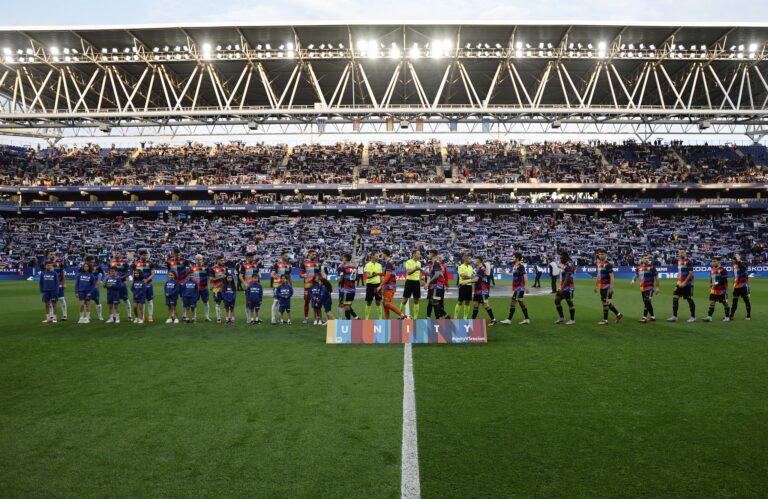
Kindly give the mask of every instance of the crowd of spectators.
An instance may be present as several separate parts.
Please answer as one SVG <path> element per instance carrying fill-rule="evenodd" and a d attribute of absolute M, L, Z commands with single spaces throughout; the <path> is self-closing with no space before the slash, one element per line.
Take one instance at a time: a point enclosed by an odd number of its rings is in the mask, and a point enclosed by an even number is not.
<path fill-rule="evenodd" d="M 371 183 L 441 183 L 445 181 L 440 141 L 432 140 L 427 142 L 417 141 L 411 141 L 403 143 L 391 143 L 373 142 L 368 145 L 368 165 L 362 169 L 360 177 Z"/>
<path fill-rule="evenodd" d="M 233 143 L 210 146 L 190 142 L 184 146 L 144 145 L 138 149 L 102 148 L 93 145 L 74 148 L 55 147 L 38 150 L 11 146 L 0 146 L 0 185 L 52 186 L 57 185 L 197 185 L 275 183 L 292 184 L 315 183 L 482 183 L 563 183 L 705 183 L 768 182 L 768 150 L 763 146 L 688 146 L 680 144 L 626 142 L 620 144 L 596 142 L 548 142 L 525 144 L 512 141 L 490 141 L 483 143 L 446 146 L 444 158 L 441 144 L 434 140 L 385 144 L 372 141 L 367 148 L 362 143 L 312 144 L 295 146 Z"/>
<path fill-rule="evenodd" d="M 627 141 L 621 144 L 594 142 L 547 142 L 530 144 L 496 141 L 489 141 L 483 144 L 451 145 L 447 147 L 449 161 L 456 170 L 456 181 L 469 183 L 484 182 L 498 183 L 521 182 L 550 183 L 554 182 L 597 183 L 673 183 L 768 182 L 768 165 L 765 146 L 740 147 L 730 146 L 687 146 L 677 143 L 671 145 L 660 142 L 642 143 Z"/>
<path fill-rule="evenodd" d="M 61 185 L 80 185 L 84 186 L 103 185 L 194 185 L 250 183 L 259 183 L 271 178 L 275 167 L 281 162 L 286 153 L 286 145 L 269 146 L 261 144 L 247 146 L 240 143 L 222 144 L 212 146 L 190 143 L 183 146 L 143 146 L 137 149 L 103 148 L 94 145 L 74 148 L 55 147 L 39 150 L 0 145 L 0 185 L 56 186 Z"/>
<path fill-rule="evenodd" d="M 275 177 L 280 183 L 308 184 L 315 183 L 350 183 L 354 180 L 356 168 L 360 166 L 364 148 L 364 144 L 344 143 L 340 143 L 333 145 L 327 145 L 315 144 L 294 146 L 286 164 L 280 167 Z"/>
<path fill-rule="evenodd" d="M 743 214 L 659 216 L 632 212 L 619 214 L 587 215 L 564 213 L 522 215 L 430 214 L 415 217 L 378 214 L 364 217 L 345 216 L 199 217 L 163 215 L 157 218 L 123 217 L 112 218 L 48 217 L 40 218 L 18 217 L 0 218 L 0 263 L 28 263 L 52 250 L 58 252 L 74 263 L 89 253 L 105 258 L 115 248 L 127 253 L 147 248 L 156 262 L 161 263 L 175 245 L 188 257 L 201 252 L 209 258 L 220 254 L 235 261 L 251 251 L 263 262 L 274 262 L 284 250 L 295 259 L 301 258 L 311 249 L 316 249 L 328 268 L 335 268 L 342 253 L 351 252 L 360 260 L 367 252 L 389 248 L 397 263 L 402 263 L 414 248 L 438 248 L 450 264 L 457 263 L 463 254 L 481 256 L 500 265 L 508 264 L 514 251 L 521 251 L 530 262 L 547 262 L 559 251 L 568 251 L 579 265 L 592 265 L 596 248 L 605 248 L 616 265 L 632 265 L 643 255 L 651 253 L 660 264 L 675 264 L 677 249 L 686 248 L 695 263 L 707 264 L 712 256 L 739 253 L 752 263 L 768 262 L 768 214 Z"/>

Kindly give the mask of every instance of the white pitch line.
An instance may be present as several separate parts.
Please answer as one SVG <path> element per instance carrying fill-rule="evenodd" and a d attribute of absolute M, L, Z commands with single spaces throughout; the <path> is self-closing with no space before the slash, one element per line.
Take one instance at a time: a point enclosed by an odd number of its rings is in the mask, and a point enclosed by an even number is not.
<path fill-rule="evenodd" d="M 412 347 L 411 343 L 406 343 L 404 350 L 403 385 L 403 410 L 401 472 L 401 497 L 408 499 L 420 499 L 420 482 L 418 453 L 416 407 L 414 383 Z"/>

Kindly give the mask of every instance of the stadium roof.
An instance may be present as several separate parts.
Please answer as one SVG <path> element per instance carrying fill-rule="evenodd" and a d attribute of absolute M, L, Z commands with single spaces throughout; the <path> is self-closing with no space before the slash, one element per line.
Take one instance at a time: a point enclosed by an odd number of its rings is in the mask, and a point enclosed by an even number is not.
<path fill-rule="evenodd" d="M 763 130 L 768 92 L 765 57 L 768 53 L 768 23 L 643 23 L 529 22 L 417 23 L 383 22 L 377 23 L 209 24 L 0 28 L 0 91 L 6 100 L 0 126 L 17 130 L 177 126 L 248 125 L 248 129 L 295 125 L 314 131 L 328 131 L 327 124 L 361 130 L 370 124 L 393 128 L 392 122 L 445 124 L 449 130 L 484 122 L 483 129 L 512 125 L 581 126 L 684 126 L 693 132 L 718 131 L 723 127 Z"/>

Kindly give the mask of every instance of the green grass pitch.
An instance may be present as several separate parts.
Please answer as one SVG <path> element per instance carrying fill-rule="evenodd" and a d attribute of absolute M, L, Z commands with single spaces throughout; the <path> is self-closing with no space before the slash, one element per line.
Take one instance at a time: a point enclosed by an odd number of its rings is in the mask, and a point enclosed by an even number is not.
<path fill-rule="evenodd" d="M 238 324 L 165 325 L 163 311 L 154 325 L 78 323 L 73 292 L 68 288 L 70 323 L 42 324 L 42 308 L 35 283 L 0 282 L 0 496 L 207 496 L 398 497 L 400 489 L 403 348 L 399 346 L 325 346 L 323 327 L 301 325 L 301 300 L 295 300 L 293 326 L 245 325 L 242 296 L 238 297 Z M 768 282 L 752 282 L 753 321 L 746 323 L 742 304 L 733 323 L 720 323 L 721 307 L 714 323 L 638 324 L 642 304 L 636 284 L 619 282 L 615 301 L 627 318 L 619 325 L 597 327 L 601 306 L 588 281 L 577 281 L 577 326 L 556 326 L 552 296 L 530 297 L 531 326 L 511 325 L 490 327 L 488 345 L 432 345 L 413 348 L 422 496 L 428 497 L 537 496 L 766 496 L 768 486 Z M 671 281 L 665 281 L 655 303 L 659 320 L 671 314 Z M 706 291 L 700 283 L 695 294 L 700 318 L 707 311 Z M 496 297 L 492 302 L 498 318 L 505 318 L 509 299 Z M 687 306 L 681 302 L 681 319 L 687 319 Z"/>

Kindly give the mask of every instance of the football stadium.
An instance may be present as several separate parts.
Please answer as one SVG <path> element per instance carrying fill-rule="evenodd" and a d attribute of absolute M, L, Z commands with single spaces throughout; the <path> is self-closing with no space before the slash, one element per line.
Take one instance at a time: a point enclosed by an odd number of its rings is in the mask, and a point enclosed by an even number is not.
<path fill-rule="evenodd" d="M 501 22 L 253 22 L 0 28 L 0 496 L 179 497 L 766 497 L 768 490 L 768 288 L 768 22 L 723 23 Z"/>

